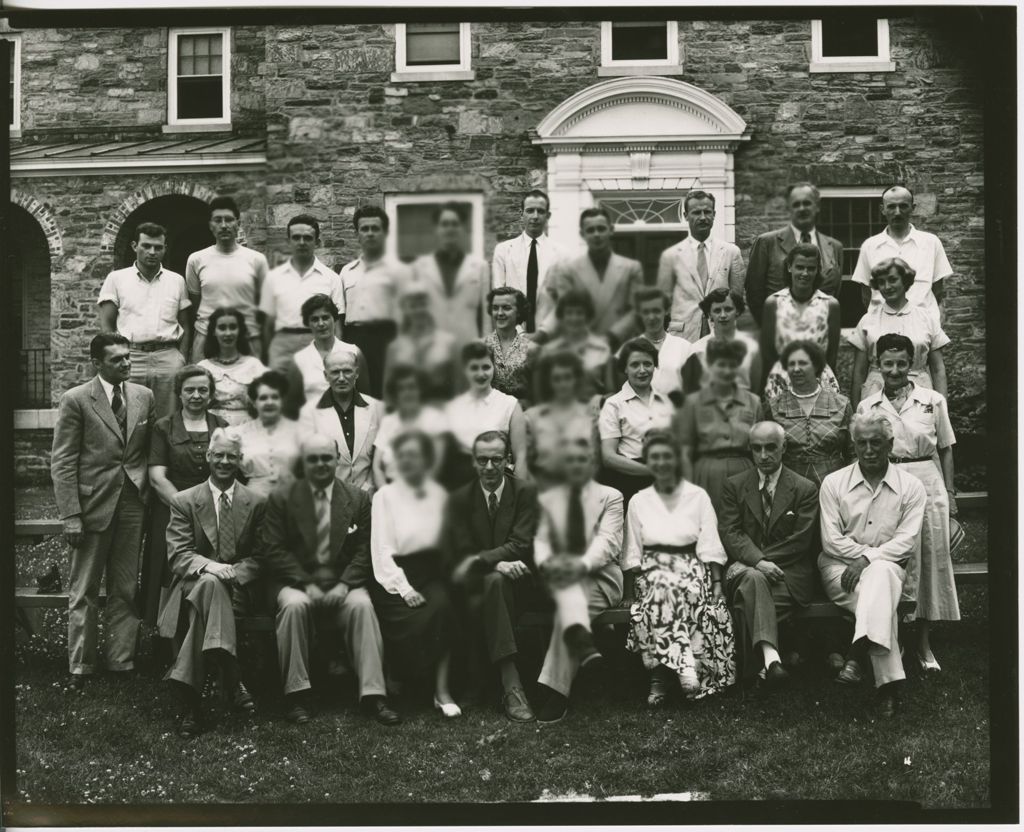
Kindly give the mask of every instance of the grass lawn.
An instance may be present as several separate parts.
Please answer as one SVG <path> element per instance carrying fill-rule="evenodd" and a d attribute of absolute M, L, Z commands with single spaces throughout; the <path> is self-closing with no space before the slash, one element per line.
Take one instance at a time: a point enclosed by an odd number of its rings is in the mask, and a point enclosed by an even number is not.
<path fill-rule="evenodd" d="M 702 791 L 711 799 L 860 799 L 913 801 L 930 808 L 986 807 L 989 800 L 988 653 L 988 603 L 984 586 L 961 590 L 962 622 L 934 627 L 933 644 L 946 672 L 927 680 L 911 670 L 904 710 L 893 722 L 875 721 L 871 688 L 848 690 L 835 685 L 818 665 L 801 667 L 790 690 L 769 696 L 735 693 L 651 714 L 642 707 L 646 686 L 635 657 L 610 650 L 607 670 L 576 693 L 568 718 L 554 726 L 510 725 L 494 705 L 468 709 L 461 720 L 447 722 L 430 710 L 428 697 L 398 699 L 406 723 L 388 730 L 360 717 L 345 686 L 321 688 L 314 722 L 301 728 L 282 721 L 273 671 L 253 683 L 261 710 L 252 721 L 230 716 L 192 743 L 174 735 L 173 699 L 153 667 L 148 636 L 143 642 L 140 673 L 122 682 L 101 677 L 81 695 L 66 692 L 65 611 L 45 611 L 37 636 L 20 635 L 16 650 L 18 793 L 28 803 L 323 802 L 527 801 L 575 794 L 593 797 Z M 19 584 L 59 562 L 66 576 L 66 557 L 58 540 L 17 545 Z M 964 518 L 969 538 L 957 560 L 986 560 L 987 528 L 983 518 Z M 257 667 L 268 660 L 257 637 L 245 653 Z M 525 649 L 526 659 L 536 677 L 537 649 Z"/>

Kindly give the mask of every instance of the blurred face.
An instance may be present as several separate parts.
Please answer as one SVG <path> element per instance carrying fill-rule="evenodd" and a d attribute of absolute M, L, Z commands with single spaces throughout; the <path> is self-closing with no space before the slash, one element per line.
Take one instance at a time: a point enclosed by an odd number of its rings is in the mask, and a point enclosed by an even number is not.
<path fill-rule="evenodd" d="M 383 251 L 386 239 L 386 234 L 383 228 L 383 221 L 378 217 L 364 217 L 359 220 L 357 232 L 358 242 L 362 251 L 372 257 L 379 256 Z"/>
<path fill-rule="evenodd" d="M 593 453 L 589 448 L 577 443 L 565 443 L 562 448 L 561 453 L 562 468 L 566 482 L 570 485 L 582 486 L 590 480 L 593 474 L 594 460 Z"/>
<path fill-rule="evenodd" d="M 888 304 L 893 305 L 900 303 L 906 297 L 906 290 L 899 270 L 894 266 L 889 269 L 888 272 L 876 280 L 878 289 L 883 298 Z"/>
<path fill-rule="evenodd" d="M 415 412 L 420 408 L 422 396 L 419 385 L 415 378 L 410 377 L 404 379 L 396 385 L 395 392 L 395 403 L 399 411 L 407 413 Z"/>
<path fill-rule="evenodd" d="M 549 380 L 553 398 L 558 401 L 569 401 L 575 399 L 577 387 L 577 376 L 571 367 L 555 365 L 551 370 Z"/>
<path fill-rule="evenodd" d="M 781 431 L 767 426 L 759 426 L 752 431 L 749 442 L 749 446 L 753 460 L 758 470 L 765 475 L 771 475 L 781 466 L 785 447 L 785 441 Z"/>
<path fill-rule="evenodd" d="M 128 380 L 131 372 L 130 348 L 122 343 L 105 347 L 103 359 L 92 361 L 94 367 L 102 378 L 109 383 L 116 385 Z"/>
<path fill-rule="evenodd" d="M 409 440 L 401 443 L 395 451 L 395 463 L 400 476 L 407 482 L 418 483 L 424 479 L 427 471 L 426 461 L 421 447 L 418 441 Z"/>
<path fill-rule="evenodd" d="M 499 295 L 494 297 L 491 306 L 490 311 L 495 327 L 501 329 L 507 329 L 514 328 L 518 322 L 516 299 L 511 295 Z"/>
<path fill-rule="evenodd" d="M 905 230 L 910 224 L 914 206 L 911 192 L 904 188 L 893 188 L 888 191 L 883 198 L 883 214 L 891 228 L 898 230 Z"/>
<path fill-rule="evenodd" d="M 217 321 L 214 330 L 214 335 L 217 339 L 221 348 L 228 347 L 236 347 L 239 333 L 239 324 L 236 318 L 232 315 L 223 315 Z"/>
<path fill-rule="evenodd" d="M 239 220 L 230 209 L 218 209 L 212 212 L 209 223 L 209 227 L 215 238 L 219 242 L 234 242 L 237 237 L 239 226 Z"/>
<path fill-rule="evenodd" d="M 192 414 L 199 414 L 206 410 L 211 402 L 212 392 L 210 382 L 206 375 L 202 374 L 186 378 L 182 385 L 180 397 L 182 409 Z"/>
<path fill-rule="evenodd" d="M 819 211 L 819 206 L 810 188 L 802 187 L 795 189 L 790 193 L 788 207 L 789 207 L 791 224 L 801 230 L 811 230 L 815 226 Z"/>
<path fill-rule="evenodd" d="M 735 384 L 738 365 L 734 360 L 726 358 L 719 358 L 708 365 L 708 369 L 710 380 L 724 386 L 730 386 Z"/>
<path fill-rule="evenodd" d="M 332 391 L 337 397 L 346 398 L 350 396 L 354 390 L 358 376 L 358 370 L 355 357 L 348 353 L 330 354 L 325 361 L 325 377 Z"/>
<path fill-rule="evenodd" d="M 817 380 L 813 364 L 809 355 L 804 350 L 798 349 L 791 353 L 786 365 L 786 369 L 793 386 L 798 390 L 809 389 Z"/>
<path fill-rule="evenodd" d="M 309 316 L 308 325 L 314 338 L 323 338 L 329 334 L 333 334 L 335 330 L 335 320 L 329 311 L 322 309 L 317 309 Z"/>
<path fill-rule="evenodd" d="M 717 303 L 712 303 L 710 311 L 710 320 L 712 324 L 719 325 L 726 325 L 736 321 L 738 314 L 737 308 L 731 297 L 728 297 L 724 300 Z"/>
<path fill-rule="evenodd" d="M 885 437 L 881 426 L 872 425 L 865 428 L 861 428 L 854 432 L 853 441 L 854 447 L 862 472 L 869 474 L 884 473 L 887 467 L 889 454 L 891 453 L 893 442 Z"/>
<path fill-rule="evenodd" d="M 322 437 L 313 436 L 302 445 L 302 459 L 304 472 L 306 477 L 314 487 L 322 488 L 334 480 L 338 463 L 338 451 L 333 441 Z"/>
<path fill-rule="evenodd" d="M 282 401 L 280 391 L 268 385 L 259 385 L 253 404 L 260 419 L 265 422 L 276 422 L 281 416 Z"/>
<path fill-rule="evenodd" d="M 471 359 L 465 366 L 465 371 L 466 377 L 472 387 L 478 390 L 490 388 L 493 377 L 493 363 L 489 357 Z"/>
<path fill-rule="evenodd" d="M 561 320 L 561 327 L 567 335 L 578 337 L 586 333 L 589 327 L 590 319 L 587 310 L 580 306 L 568 306 L 564 308 Z"/>
<path fill-rule="evenodd" d="M 685 211 L 685 218 L 691 234 L 699 240 L 706 239 L 712 228 L 715 217 L 715 206 L 710 199 L 703 198 L 688 200 Z"/>
<path fill-rule="evenodd" d="M 599 215 L 586 218 L 581 225 L 581 235 L 589 251 L 596 253 L 605 253 L 610 251 L 612 232 L 612 228 L 609 222 L 604 216 Z"/>
<path fill-rule="evenodd" d="M 540 197 L 527 197 L 524 201 L 522 212 L 522 228 L 530 237 L 538 237 L 544 233 L 550 216 L 550 212 L 546 200 Z"/>
<path fill-rule="evenodd" d="M 219 437 L 211 443 L 207 451 L 206 457 L 210 467 L 211 475 L 216 482 L 229 483 L 234 477 L 242 457 L 237 445 L 223 437 Z"/>
<path fill-rule="evenodd" d="M 650 334 L 660 333 L 664 330 L 665 318 L 665 305 L 661 299 L 657 298 L 651 300 L 645 301 L 639 304 L 637 311 L 643 326 L 644 332 Z"/>
<path fill-rule="evenodd" d="M 655 364 L 651 356 L 644 352 L 634 351 L 628 357 L 626 363 L 626 373 L 627 379 L 635 391 L 645 390 L 649 387 L 655 370 Z"/>
<path fill-rule="evenodd" d="M 487 490 L 492 491 L 498 487 L 502 480 L 505 468 L 509 460 L 509 455 L 504 443 L 500 440 L 476 442 L 473 451 L 473 465 L 481 483 Z"/>
<path fill-rule="evenodd" d="M 792 295 L 798 299 L 809 298 L 815 292 L 815 284 L 818 273 L 818 259 L 812 256 L 797 255 L 794 259 L 790 269 L 790 274 L 792 279 L 791 290 Z"/>
<path fill-rule="evenodd" d="M 414 325 L 427 325 L 432 322 L 430 311 L 429 298 L 423 295 L 412 295 L 404 298 L 401 302 L 402 313 L 407 322 Z"/>
<path fill-rule="evenodd" d="M 313 226 L 307 224 L 299 223 L 291 226 L 288 231 L 291 254 L 296 260 L 307 262 L 313 259 L 318 239 L 317 233 Z"/>
<path fill-rule="evenodd" d="M 646 464 L 652 475 L 659 483 L 674 483 L 678 480 L 679 462 L 675 450 L 666 444 L 660 443 L 651 446 L 648 450 Z"/>
<path fill-rule="evenodd" d="M 885 387 L 889 391 L 898 390 L 907 384 L 909 372 L 911 365 L 911 359 L 904 350 L 888 350 L 880 355 L 878 360 Z"/>
<path fill-rule="evenodd" d="M 131 244 L 139 264 L 146 269 L 157 269 L 160 265 L 166 249 L 164 236 L 152 237 L 143 233 L 139 235 L 139 240 Z"/>
<path fill-rule="evenodd" d="M 438 241 L 441 247 L 447 249 L 461 249 L 463 245 L 464 227 L 461 219 L 458 214 L 450 210 L 441 213 L 436 226 Z"/>

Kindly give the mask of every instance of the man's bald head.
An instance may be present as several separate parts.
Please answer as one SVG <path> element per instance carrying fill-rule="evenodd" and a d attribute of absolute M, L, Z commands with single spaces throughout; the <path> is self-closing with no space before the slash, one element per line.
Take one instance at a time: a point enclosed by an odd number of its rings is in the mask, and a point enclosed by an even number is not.
<path fill-rule="evenodd" d="M 914 200 L 913 193 L 903 185 L 895 185 L 883 191 L 882 200 L 882 212 L 890 229 L 901 233 L 909 230 L 910 221 L 914 208 Z"/>
<path fill-rule="evenodd" d="M 329 436 L 321 434 L 312 434 L 303 438 L 300 447 L 300 456 L 305 476 L 314 488 L 323 488 L 334 480 L 339 460 L 339 450 L 336 440 Z"/>
<path fill-rule="evenodd" d="M 354 353 L 346 350 L 342 352 L 332 352 L 324 360 L 324 375 L 336 400 L 347 401 L 353 394 L 358 376 L 358 362 Z"/>
<path fill-rule="evenodd" d="M 324 360 L 324 364 L 325 370 L 329 370 L 331 367 L 350 366 L 354 368 L 358 368 L 358 363 L 355 354 L 347 350 L 331 352 Z"/>
<path fill-rule="evenodd" d="M 749 446 L 753 460 L 759 471 L 766 476 L 770 476 L 781 466 L 786 444 L 785 432 L 779 424 L 771 421 L 763 421 L 755 424 L 751 429 L 749 435 Z"/>
<path fill-rule="evenodd" d="M 762 421 L 753 425 L 749 435 L 751 441 L 758 440 L 758 441 L 773 440 L 781 443 L 785 443 L 785 432 L 781 425 L 773 421 Z"/>

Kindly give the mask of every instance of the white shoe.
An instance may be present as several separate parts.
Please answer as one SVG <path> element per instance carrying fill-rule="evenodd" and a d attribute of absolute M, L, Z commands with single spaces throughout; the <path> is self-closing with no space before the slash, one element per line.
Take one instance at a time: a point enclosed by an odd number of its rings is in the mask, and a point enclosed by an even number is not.
<path fill-rule="evenodd" d="M 434 707 L 442 712 L 442 715 L 446 718 L 456 718 L 462 715 L 461 709 L 455 702 L 447 703 L 441 703 L 435 696 L 434 701 Z"/>

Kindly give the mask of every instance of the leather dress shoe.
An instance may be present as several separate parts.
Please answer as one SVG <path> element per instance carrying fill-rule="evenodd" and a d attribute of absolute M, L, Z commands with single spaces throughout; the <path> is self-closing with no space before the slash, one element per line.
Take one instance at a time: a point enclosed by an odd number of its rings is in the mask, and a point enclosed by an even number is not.
<path fill-rule="evenodd" d="M 579 660 L 580 669 L 592 669 L 600 666 L 603 662 L 603 657 L 594 644 L 591 632 L 582 625 L 576 624 L 568 628 L 563 635 L 564 640 Z"/>
<path fill-rule="evenodd" d="M 85 674 L 71 674 L 68 685 L 69 689 L 74 692 L 80 693 L 84 691 L 86 685 L 87 677 Z"/>
<path fill-rule="evenodd" d="M 779 661 L 773 661 L 766 671 L 765 682 L 769 687 L 778 687 L 787 684 L 790 678 L 790 674 L 788 672 Z"/>
<path fill-rule="evenodd" d="M 199 735 L 202 730 L 202 718 L 201 711 L 197 708 L 189 708 L 183 712 L 179 726 L 178 732 L 180 737 L 184 739 L 191 739 Z"/>
<path fill-rule="evenodd" d="M 505 714 L 510 721 L 525 723 L 535 721 L 535 716 L 529 705 L 527 698 L 523 689 L 515 685 L 503 694 L 502 703 Z"/>
<path fill-rule="evenodd" d="M 845 661 L 842 655 L 836 652 L 828 653 L 828 656 L 826 662 L 827 669 L 834 675 L 838 674 L 845 668 Z"/>
<path fill-rule="evenodd" d="M 379 723 L 383 725 L 396 725 L 402 722 L 401 716 L 394 710 L 389 705 L 386 699 L 381 696 L 369 696 L 362 700 L 360 706 L 365 715 L 373 717 Z"/>
<path fill-rule="evenodd" d="M 859 663 L 855 660 L 850 659 L 846 662 L 843 669 L 836 678 L 837 683 L 847 685 L 856 685 L 862 682 L 863 676 Z"/>
<path fill-rule="evenodd" d="M 879 717 L 883 719 L 890 719 L 894 717 L 898 709 L 898 700 L 896 696 L 889 692 L 880 692 L 878 698 L 878 703 L 877 708 Z"/>
<path fill-rule="evenodd" d="M 256 706 L 254 699 L 243 683 L 239 680 L 235 686 L 232 698 L 232 708 L 236 710 L 251 713 L 255 712 Z"/>
<path fill-rule="evenodd" d="M 286 696 L 286 701 L 287 709 L 285 715 L 287 720 L 300 725 L 307 724 L 311 718 L 309 712 L 303 703 L 302 699 L 294 694 Z"/>
<path fill-rule="evenodd" d="M 553 691 L 547 700 L 544 701 L 537 713 L 537 721 L 543 724 L 552 724 L 560 721 L 566 716 L 568 705 L 568 701 L 567 697 Z"/>

